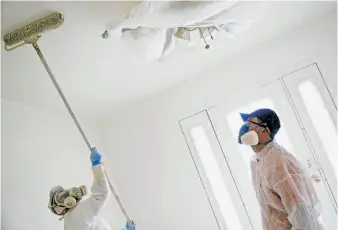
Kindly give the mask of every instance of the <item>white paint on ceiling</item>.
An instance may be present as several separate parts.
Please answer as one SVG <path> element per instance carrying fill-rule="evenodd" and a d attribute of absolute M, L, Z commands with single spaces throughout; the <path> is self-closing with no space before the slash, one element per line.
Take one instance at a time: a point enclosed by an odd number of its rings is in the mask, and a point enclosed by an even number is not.
<path fill-rule="evenodd" d="M 247 48 L 277 36 L 323 14 L 336 7 L 336 2 L 290 2 L 266 2 L 266 14 L 263 20 L 253 26 L 243 34 L 233 40 L 225 38 L 221 40 L 216 38 L 217 48 L 211 47 L 207 52 L 202 44 L 200 48 L 185 53 L 179 52 L 174 52 L 162 62 L 146 62 L 136 58 L 134 54 L 126 51 L 121 42 L 115 39 L 104 40 L 100 37 L 104 29 L 104 25 L 114 20 L 122 19 L 137 2 L 2 2 L 2 34 L 24 24 L 28 20 L 33 20 L 49 11 L 57 11 L 62 13 L 66 19 L 63 26 L 56 30 L 46 33 L 39 43 L 51 68 L 74 110 L 82 116 L 97 118 L 122 106 L 130 105 L 145 97 L 162 91 L 190 77 L 197 76 L 199 72 Z M 10 52 L 2 51 L 2 97 L 8 99 L 32 105 L 45 107 L 53 109 L 65 109 L 49 78 L 32 47 L 26 46 Z"/>

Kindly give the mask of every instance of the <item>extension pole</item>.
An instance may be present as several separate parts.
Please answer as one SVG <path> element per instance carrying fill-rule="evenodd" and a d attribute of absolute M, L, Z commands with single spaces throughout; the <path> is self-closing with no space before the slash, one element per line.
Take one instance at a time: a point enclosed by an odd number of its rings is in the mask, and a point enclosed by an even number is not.
<path fill-rule="evenodd" d="M 89 150 L 91 151 L 93 147 L 91 145 L 75 115 L 70 106 L 68 102 L 54 76 L 45 59 L 37 43 L 38 37 L 36 37 L 30 42 L 34 48 L 50 77 L 61 98 L 65 105 L 68 111 L 76 125 L 76 126 L 85 142 Z M 127 220 L 131 223 L 133 223 L 127 211 L 122 202 L 117 194 L 116 190 L 113 187 L 109 179 L 105 170 L 104 171 L 106 177 L 111 191 L 118 203 L 122 212 Z"/>

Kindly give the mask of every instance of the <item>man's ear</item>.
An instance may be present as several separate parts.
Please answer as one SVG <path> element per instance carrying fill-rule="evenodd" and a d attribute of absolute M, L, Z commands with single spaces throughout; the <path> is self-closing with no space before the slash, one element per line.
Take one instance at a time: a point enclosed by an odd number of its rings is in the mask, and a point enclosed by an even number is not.
<path fill-rule="evenodd" d="M 271 134 L 270 128 L 269 130 L 268 126 L 267 128 L 264 128 L 262 133 L 264 137 L 269 138 L 267 137 L 271 137 L 270 133 Z"/>

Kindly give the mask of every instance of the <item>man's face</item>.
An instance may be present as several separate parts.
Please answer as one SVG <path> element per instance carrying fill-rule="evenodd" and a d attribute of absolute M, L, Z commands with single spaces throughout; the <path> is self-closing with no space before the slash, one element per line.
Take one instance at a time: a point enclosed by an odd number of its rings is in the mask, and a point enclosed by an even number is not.
<path fill-rule="evenodd" d="M 265 143 L 269 141 L 270 139 L 270 137 L 269 132 L 270 132 L 268 128 L 265 128 L 259 125 L 260 124 L 262 123 L 260 119 L 256 117 L 251 117 L 253 118 L 249 118 L 246 122 L 246 124 L 249 129 L 249 131 L 255 131 L 257 134 L 259 139 L 259 143 Z"/>

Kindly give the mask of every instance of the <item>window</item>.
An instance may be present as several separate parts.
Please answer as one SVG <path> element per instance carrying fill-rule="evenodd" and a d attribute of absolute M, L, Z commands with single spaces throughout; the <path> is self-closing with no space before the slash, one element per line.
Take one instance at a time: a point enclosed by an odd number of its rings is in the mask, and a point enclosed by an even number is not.
<path fill-rule="evenodd" d="M 302 82 L 298 87 L 302 100 L 306 108 L 306 110 L 320 139 L 324 149 L 331 163 L 333 168 L 335 168 L 335 175 L 337 178 L 337 167 L 333 164 L 338 161 L 337 148 L 338 150 L 338 138 L 337 131 L 335 128 L 333 120 L 329 113 L 324 101 L 317 88 L 311 80 L 307 80 Z"/>
<path fill-rule="evenodd" d="M 235 142 L 237 143 L 238 136 L 240 127 L 243 125 L 243 122 L 239 114 L 240 113 L 250 112 L 247 106 L 245 107 L 241 107 L 236 110 L 231 112 L 227 114 L 227 120 L 228 124 L 230 127 Z M 238 144 L 237 146 L 241 154 L 241 155 L 242 162 L 244 162 L 246 166 L 247 171 L 249 180 L 251 181 L 251 177 L 250 160 L 254 157 L 254 153 L 251 149 L 250 147 L 243 145 Z"/>
<path fill-rule="evenodd" d="M 190 130 L 193 140 L 195 146 L 199 157 L 211 187 L 214 196 L 218 204 L 219 209 L 228 229 L 231 230 L 241 230 L 243 229 L 238 216 L 235 208 L 233 204 L 229 193 L 223 180 L 220 168 L 215 157 L 211 146 L 205 131 L 202 126 L 196 126 Z"/>

